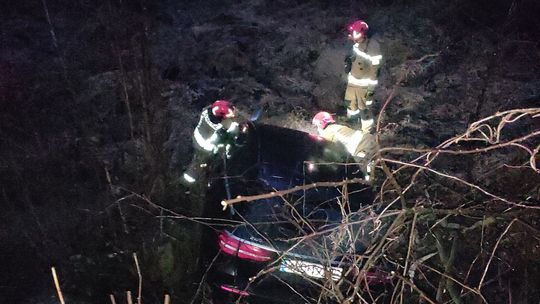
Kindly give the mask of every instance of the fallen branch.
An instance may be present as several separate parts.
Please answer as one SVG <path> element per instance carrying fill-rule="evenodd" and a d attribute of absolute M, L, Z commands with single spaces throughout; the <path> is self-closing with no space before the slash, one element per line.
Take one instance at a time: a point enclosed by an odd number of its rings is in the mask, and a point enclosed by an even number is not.
<path fill-rule="evenodd" d="M 276 197 L 283 196 L 292 193 L 304 190 L 320 187 L 337 187 L 342 186 L 348 184 L 353 184 L 355 183 L 369 185 L 369 183 L 362 179 L 358 178 L 353 179 L 340 181 L 341 182 L 319 182 L 306 185 L 298 186 L 294 187 L 290 189 L 275 191 L 268 193 L 256 195 L 246 196 L 237 196 L 236 198 L 228 200 L 223 200 L 221 203 L 224 211 L 230 205 L 236 204 L 242 202 L 247 202 Z"/>
<path fill-rule="evenodd" d="M 503 143 L 499 143 L 494 145 L 483 148 L 476 148 L 472 150 L 452 150 L 436 148 L 434 149 L 424 149 L 404 147 L 391 147 L 379 149 L 381 153 L 386 152 L 401 152 L 436 153 L 440 153 L 458 155 L 469 154 L 473 154 L 487 152 L 491 150 L 499 149 L 505 147 L 515 145 L 516 143 L 524 141 L 529 139 L 532 137 L 540 136 L 540 131 L 536 131 L 521 137 Z M 528 150 L 529 154 L 533 151 Z"/>

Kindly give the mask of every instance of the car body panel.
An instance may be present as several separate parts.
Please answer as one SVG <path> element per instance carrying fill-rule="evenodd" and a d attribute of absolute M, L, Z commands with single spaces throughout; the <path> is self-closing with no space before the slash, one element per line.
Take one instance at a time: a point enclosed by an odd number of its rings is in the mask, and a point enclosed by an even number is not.
<path fill-rule="evenodd" d="M 229 247 L 226 253 L 222 252 L 210 272 L 210 277 L 218 303 L 247 296 L 243 292 L 247 292 L 251 302 L 277 300 L 293 303 L 309 302 L 311 297 L 316 298 L 320 290 L 322 277 L 338 279 L 337 270 L 341 273 L 353 266 L 354 256 L 363 253 L 371 238 L 368 233 L 374 227 L 372 222 L 363 220 L 362 213 L 350 213 L 343 209 L 341 187 L 317 187 L 296 192 L 283 197 L 279 196 L 234 205 L 234 217 L 245 223 L 224 229 L 219 241 L 225 238 L 240 249 L 251 248 L 260 249 L 271 258 L 264 262 L 251 260 L 232 254 Z M 322 140 L 316 136 L 295 130 L 265 125 L 252 125 L 246 144 L 238 150 L 229 161 L 227 175 L 237 177 L 228 179 L 226 183 L 214 183 L 210 189 L 208 203 L 215 204 L 227 196 L 234 197 L 267 193 L 323 181 L 339 182 L 345 179 L 362 178 L 363 174 L 354 163 L 343 146 Z M 370 188 L 360 184 L 349 185 L 349 191 L 357 193 L 350 196 L 347 208 L 356 210 L 373 200 Z M 356 237 L 355 241 L 334 245 L 337 228 L 344 222 L 352 222 L 349 229 Z M 320 248 L 331 248 L 330 256 Z M 227 191 L 223 191 L 222 187 L 228 187 Z"/>

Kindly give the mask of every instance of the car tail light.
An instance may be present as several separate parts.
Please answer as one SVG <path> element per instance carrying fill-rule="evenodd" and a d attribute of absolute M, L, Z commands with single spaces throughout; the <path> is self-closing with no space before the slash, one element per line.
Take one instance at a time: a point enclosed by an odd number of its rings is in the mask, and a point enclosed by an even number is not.
<path fill-rule="evenodd" d="M 243 242 L 228 233 L 224 231 L 220 233 L 219 238 L 219 245 L 222 251 L 227 254 L 236 256 L 242 259 L 246 259 L 261 262 L 270 260 L 272 257 L 272 252 L 271 252 L 260 247 Z"/>
<path fill-rule="evenodd" d="M 232 293 L 237 294 L 241 296 L 249 296 L 250 294 L 246 291 L 242 290 L 230 285 L 220 285 L 220 288 L 225 291 Z"/>

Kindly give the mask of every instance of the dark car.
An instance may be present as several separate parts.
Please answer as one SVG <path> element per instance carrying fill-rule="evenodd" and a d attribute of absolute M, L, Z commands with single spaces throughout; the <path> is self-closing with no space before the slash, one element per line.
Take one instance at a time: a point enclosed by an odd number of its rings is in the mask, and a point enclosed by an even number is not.
<path fill-rule="evenodd" d="M 374 200 L 371 188 L 363 183 L 340 184 L 336 186 L 330 183 L 363 178 L 364 174 L 349 156 L 343 146 L 325 141 L 316 136 L 295 130 L 266 125 L 252 125 L 246 142 L 227 163 L 227 178 L 214 178 L 208 194 L 208 204 L 217 208 L 223 199 L 275 192 L 300 186 L 300 190 L 284 195 L 235 204 L 232 212 L 225 213 L 232 219 L 238 220 L 238 224 L 232 225 L 219 232 L 217 237 L 220 253 L 212 265 L 209 274 L 215 303 L 233 303 L 239 299 L 243 302 L 258 303 L 282 302 L 287 303 L 300 303 L 323 302 L 330 302 L 337 296 L 328 293 L 346 293 L 356 282 L 361 263 L 358 258 L 375 237 L 373 222 L 366 219 L 365 214 L 358 211 Z M 387 274 L 381 271 L 363 272 L 363 280 L 375 283 L 389 282 Z M 314 188 L 313 183 L 320 185 Z"/>

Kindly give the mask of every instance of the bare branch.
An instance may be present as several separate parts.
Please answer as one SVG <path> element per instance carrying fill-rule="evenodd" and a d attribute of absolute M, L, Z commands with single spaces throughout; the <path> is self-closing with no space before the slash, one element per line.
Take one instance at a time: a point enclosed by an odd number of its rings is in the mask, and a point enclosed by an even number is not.
<path fill-rule="evenodd" d="M 272 192 L 264 194 L 248 196 L 237 196 L 236 198 L 228 200 L 223 200 L 221 203 L 224 211 L 229 205 L 231 205 L 242 202 L 247 202 L 287 195 L 288 194 L 304 190 L 320 187 L 339 187 L 348 184 L 358 183 L 367 185 L 368 183 L 362 179 L 357 178 L 349 180 L 345 180 L 338 182 L 319 182 L 306 185 L 298 186 L 290 189 L 277 191 Z"/>

